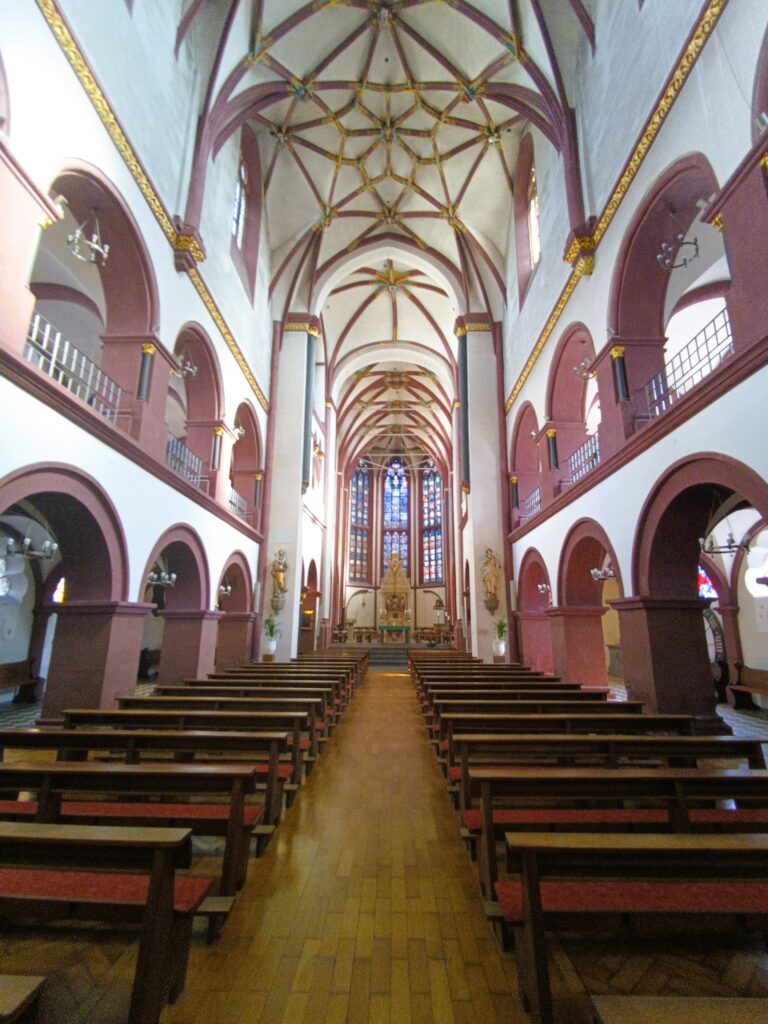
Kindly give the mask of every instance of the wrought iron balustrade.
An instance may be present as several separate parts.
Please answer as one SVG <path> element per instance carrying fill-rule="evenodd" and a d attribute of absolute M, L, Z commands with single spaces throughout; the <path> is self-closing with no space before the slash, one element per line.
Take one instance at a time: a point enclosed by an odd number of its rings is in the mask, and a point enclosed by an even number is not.
<path fill-rule="evenodd" d="M 30 323 L 24 353 L 26 359 L 44 373 L 109 421 L 115 423 L 119 413 L 123 390 L 88 357 L 62 335 L 60 331 L 40 314 L 35 312 Z"/>
<path fill-rule="evenodd" d="M 587 438 L 568 458 L 568 468 L 571 482 L 574 483 L 582 478 L 600 463 L 600 455 L 598 435 L 596 434 Z"/>
<path fill-rule="evenodd" d="M 181 441 L 173 435 L 169 433 L 166 451 L 166 464 L 173 470 L 196 487 L 201 487 L 202 460 L 196 455 Z"/>
<path fill-rule="evenodd" d="M 679 352 L 666 364 L 664 370 L 655 375 L 645 386 L 645 395 L 649 418 L 654 418 L 666 411 L 683 395 L 717 368 L 725 358 L 733 354 L 731 327 L 725 307 Z"/>

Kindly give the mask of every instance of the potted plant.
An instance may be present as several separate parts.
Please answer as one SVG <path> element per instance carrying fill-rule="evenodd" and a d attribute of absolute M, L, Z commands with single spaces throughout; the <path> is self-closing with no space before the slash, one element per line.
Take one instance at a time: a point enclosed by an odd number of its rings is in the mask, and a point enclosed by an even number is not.
<path fill-rule="evenodd" d="M 280 635 L 280 631 L 278 621 L 275 616 L 270 615 L 265 618 L 263 625 L 265 637 L 265 643 L 264 652 L 272 654 L 276 651 L 277 644 L 277 640 Z"/>
<path fill-rule="evenodd" d="M 504 656 L 506 652 L 506 646 L 507 622 L 505 618 L 499 618 L 495 623 L 495 627 L 496 637 L 493 641 L 493 651 L 495 656 Z"/>

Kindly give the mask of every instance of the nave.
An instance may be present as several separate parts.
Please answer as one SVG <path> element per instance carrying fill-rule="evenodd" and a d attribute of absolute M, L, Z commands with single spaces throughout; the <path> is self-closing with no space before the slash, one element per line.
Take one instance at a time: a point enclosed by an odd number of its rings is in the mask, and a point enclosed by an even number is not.
<path fill-rule="evenodd" d="M 213 946 L 205 945 L 202 929 L 195 937 L 186 989 L 177 1004 L 164 1010 L 162 1024 L 329 1024 L 526 1022 L 517 994 L 513 954 L 501 951 L 484 916 L 475 870 L 459 838 L 457 814 L 450 807 L 443 778 L 429 742 L 409 678 L 405 672 L 369 671 L 328 747 L 286 815 L 264 857 L 251 861 L 248 881 L 225 928 Z M 585 991 L 742 996 L 768 996 L 768 957 L 760 936 L 702 935 L 658 938 L 636 945 L 628 936 L 560 937 L 563 953 L 555 948 L 555 975 L 569 1013 L 563 1024 L 590 1024 Z M 43 998 L 41 1024 L 111 1024 L 124 1018 L 136 946 L 124 930 L 105 927 L 99 939 L 90 925 L 80 941 L 73 926 L 47 928 L 31 941 L 28 933 L 5 932 L 0 940 L 0 973 L 46 973 L 51 979 Z M 216 875 L 218 856 L 196 856 L 194 873 Z M 196 839 L 197 853 L 207 847 Z"/>

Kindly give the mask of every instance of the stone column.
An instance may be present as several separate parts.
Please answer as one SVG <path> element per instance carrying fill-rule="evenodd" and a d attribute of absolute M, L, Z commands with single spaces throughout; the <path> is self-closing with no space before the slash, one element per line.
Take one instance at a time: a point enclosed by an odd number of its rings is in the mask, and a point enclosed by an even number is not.
<path fill-rule="evenodd" d="M 215 668 L 218 673 L 229 668 L 236 667 L 250 660 L 252 637 L 255 615 L 251 612 L 226 612 L 219 621 L 215 660 Z"/>
<path fill-rule="evenodd" d="M 299 620 L 302 549 L 303 489 L 303 460 L 307 416 L 306 405 L 309 400 L 310 428 L 312 393 L 307 386 L 308 349 L 314 352 L 315 340 L 319 334 L 319 320 L 306 314 L 291 314 L 286 320 L 279 357 L 276 392 L 273 398 L 275 431 L 271 465 L 265 467 L 271 478 L 267 571 L 264 583 L 263 608 L 265 615 L 278 614 L 281 632 L 275 657 L 277 661 L 286 661 L 297 654 Z M 268 569 L 278 549 L 284 549 L 288 567 L 286 577 L 287 591 L 283 596 L 283 606 L 276 614 L 271 607 L 273 583 Z"/>
<path fill-rule="evenodd" d="M 154 608 L 152 604 L 121 602 L 87 602 L 69 601 L 55 607 L 57 622 L 42 711 L 44 719 L 56 717 L 66 707 L 113 708 L 116 694 L 131 692 L 136 685 L 145 617 Z"/>
<path fill-rule="evenodd" d="M 164 628 L 157 682 L 161 684 L 176 684 L 192 678 L 203 678 L 215 670 L 218 624 L 224 614 L 218 611 L 196 610 L 166 610 L 159 613 L 164 620 Z"/>
<path fill-rule="evenodd" d="M 629 698 L 644 700 L 648 711 L 667 713 L 686 713 L 704 718 L 704 727 L 720 724 L 725 733 L 728 729 L 715 714 L 715 695 L 702 615 L 702 601 L 697 598 L 659 598 L 637 596 L 608 601 L 619 616 L 625 682 Z"/>
<path fill-rule="evenodd" d="M 565 680 L 590 685 L 607 685 L 605 650 L 601 619 L 606 609 L 600 606 L 560 606 L 547 609 L 546 615 L 549 619 L 554 672 Z"/>
<path fill-rule="evenodd" d="M 457 321 L 456 332 L 466 345 L 466 395 L 460 407 L 462 427 L 466 424 L 466 432 L 462 431 L 462 444 L 466 443 L 468 454 L 467 473 L 472 476 L 463 482 L 467 487 L 467 519 L 463 534 L 463 553 L 470 566 L 471 590 L 471 651 L 489 662 L 493 659 L 492 642 L 495 637 L 495 619 L 507 617 L 504 569 L 505 547 L 501 499 L 502 472 L 497 385 L 498 363 L 493 343 L 492 324 L 480 316 L 465 316 Z M 502 566 L 498 578 L 498 606 L 491 612 L 485 607 L 482 571 L 483 562 L 487 548 L 492 549 Z"/>
<path fill-rule="evenodd" d="M 553 673 L 554 667 L 551 628 L 551 622 L 546 610 L 538 611 L 518 611 L 516 615 L 519 633 L 520 659 L 523 664 L 537 671 Z"/>

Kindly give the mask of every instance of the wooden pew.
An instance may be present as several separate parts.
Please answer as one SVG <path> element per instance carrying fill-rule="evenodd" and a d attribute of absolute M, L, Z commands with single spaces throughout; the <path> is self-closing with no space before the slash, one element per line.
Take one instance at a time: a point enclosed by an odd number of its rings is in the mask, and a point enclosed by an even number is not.
<path fill-rule="evenodd" d="M 201 755 L 205 763 L 234 761 L 247 764 L 256 770 L 257 790 L 263 790 L 266 827 L 257 826 L 258 848 L 260 853 L 281 817 L 284 782 L 289 782 L 293 776 L 293 766 L 280 764 L 280 756 L 288 751 L 288 734 L 284 732 L 252 732 L 185 730 L 151 730 L 33 728 L 29 729 L 0 729 L 0 764 L 6 759 L 7 751 L 56 751 L 57 760 L 87 760 L 90 752 L 119 756 L 128 763 L 139 763 L 143 754 L 148 754 L 152 760 L 171 754 L 175 763 L 193 763 Z"/>
<path fill-rule="evenodd" d="M 737 680 L 726 687 L 726 696 L 729 704 L 736 709 L 759 709 L 758 705 L 754 700 L 752 694 L 768 699 L 768 670 L 751 668 L 737 661 L 736 665 L 737 673 Z"/>
<path fill-rule="evenodd" d="M 69 917 L 75 909 L 90 920 L 135 921 L 141 924 L 139 948 L 130 1001 L 128 1024 L 158 1024 L 166 1000 L 174 1001 L 183 989 L 192 931 L 192 918 L 211 885 L 207 878 L 176 878 L 176 869 L 191 866 L 191 832 L 187 829 L 163 828 L 132 829 L 8 822 L 0 822 L 0 912 L 24 906 L 34 899 L 35 905 Z"/>
<path fill-rule="evenodd" d="M 255 793 L 255 768 L 245 765 L 137 764 L 88 762 L 37 761 L 0 764 L 0 791 L 7 793 L 37 793 L 36 800 L 0 799 L 0 818 L 51 823 L 86 824 L 110 823 L 114 825 L 155 828 L 169 826 L 191 830 L 193 834 L 226 837 L 218 895 L 231 897 L 245 882 L 249 859 L 251 833 L 264 814 L 261 806 L 246 803 L 246 796 Z M 197 796 L 218 797 L 226 803 L 166 802 L 169 797 L 190 799 Z M 144 798 L 125 803 L 125 797 Z"/>
<path fill-rule="evenodd" d="M 572 734 L 459 734 L 453 734 L 453 758 L 447 766 L 448 785 L 456 785 L 457 805 L 461 811 L 472 810 L 474 795 L 470 789 L 469 771 L 473 767 L 506 767 L 532 765 L 564 766 L 568 765 L 616 767 L 651 762 L 664 767 L 696 767 L 699 759 L 744 759 L 752 769 L 766 768 L 766 764 L 761 739 L 730 736 L 598 735 Z"/>
<path fill-rule="evenodd" d="M 768 772 L 764 770 L 636 768 L 539 768 L 532 769 L 518 768 L 470 768 L 470 785 L 479 789 L 481 829 L 478 846 L 478 864 L 481 886 L 486 899 L 493 899 L 498 874 L 495 841 L 498 832 L 513 830 L 595 831 L 632 829 L 686 832 L 716 828 L 743 831 L 768 831 Z M 728 809 L 717 807 L 718 801 L 735 801 L 738 806 Z"/>
<path fill-rule="evenodd" d="M 230 670 L 226 673 L 212 674 L 204 679 L 188 679 L 183 681 L 185 685 L 193 686 L 206 685 L 242 685 L 246 684 L 294 687 L 317 686 L 333 686 L 335 697 L 340 701 L 338 707 L 341 712 L 348 705 L 354 692 L 353 677 L 348 673 L 341 673 L 337 671 L 319 671 L 296 670 L 292 668 L 288 671 L 272 671 L 272 665 L 266 664 L 252 669 Z"/>
<path fill-rule="evenodd" d="M 337 723 L 339 709 L 335 701 L 336 687 L 316 684 L 303 686 L 285 685 L 270 685 L 248 681 L 249 682 L 205 683 L 197 685 L 156 685 L 151 696 L 166 697 L 208 697 L 298 699 L 305 697 L 321 698 L 321 704 L 317 710 L 318 722 L 325 722 L 329 735 Z"/>
<path fill-rule="evenodd" d="M 195 711 L 186 709 L 148 710 L 107 710 L 87 708 L 83 709 L 66 709 L 61 712 L 65 729 L 78 729 L 83 727 L 133 729 L 249 731 L 249 732 L 274 731 L 287 732 L 291 743 L 290 757 L 293 768 L 291 784 L 297 788 L 302 782 L 304 766 L 304 755 L 301 742 L 301 734 L 309 729 L 309 713 L 300 711 L 292 712 L 268 711 Z M 294 791 L 286 785 L 285 789 L 290 803 Z"/>
<path fill-rule="evenodd" d="M 545 927 L 567 920 L 568 929 L 589 927 L 590 920 L 601 914 L 637 913 L 650 918 L 686 913 L 690 915 L 753 915 L 765 930 L 768 911 L 768 835 L 743 834 L 707 835 L 634 834 L 567 834 L 533 833 L 507 833 L 506 840 L 509 870 L 516 876 L 505 885 L 505 920 L 514 931 L 519 990 L 535 1024 L 554 1024 L 558 1017 L 550 989 Z"/>

